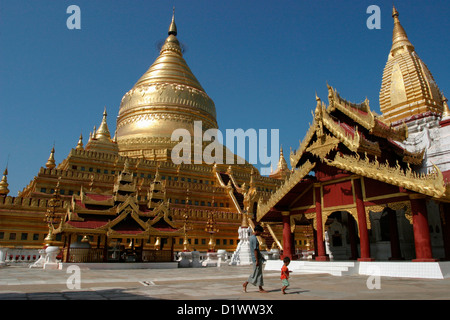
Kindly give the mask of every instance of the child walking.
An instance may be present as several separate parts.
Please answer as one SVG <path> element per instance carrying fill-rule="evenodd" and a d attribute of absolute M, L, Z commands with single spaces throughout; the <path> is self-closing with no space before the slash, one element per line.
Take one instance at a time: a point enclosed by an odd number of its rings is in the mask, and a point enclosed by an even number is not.
<path fill-rule="evenodd" d="M 288 266 L 290 263 L 290 259 L 289 257 L 285 257 L 283 260 L 284 263 L 281 269 L 281 276 L 282 284 L 283 286 L 281 290 L 283 294 L 286 294 L 285 289 L 290 285 L 288 280 L 289 278 L 289 273 Z"/>

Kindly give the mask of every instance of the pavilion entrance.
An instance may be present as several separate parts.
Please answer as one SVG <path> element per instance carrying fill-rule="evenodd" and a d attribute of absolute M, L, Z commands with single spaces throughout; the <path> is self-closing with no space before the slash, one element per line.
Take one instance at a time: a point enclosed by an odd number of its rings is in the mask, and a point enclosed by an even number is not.
<path fill-rule="evenodd" d="M 324 239 L 325 243 L 326 253 L 331 260 L 356 260 L 360 257 L 359 248 L 359 242 L 358 229 L 356 221 L 350 213 L 346 211 L 336 211 L 329 215 L 325 223 L 325 235 Z"/>

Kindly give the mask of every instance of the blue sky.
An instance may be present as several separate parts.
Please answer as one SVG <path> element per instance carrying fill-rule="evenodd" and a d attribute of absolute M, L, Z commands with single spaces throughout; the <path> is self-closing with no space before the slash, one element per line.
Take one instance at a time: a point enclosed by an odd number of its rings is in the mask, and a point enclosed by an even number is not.
<path fill-rule="evenodd" d="M 368 98 L 374 111 L 379 112 L 378 98 L 382 74 L 391 45 L 393 22 L 391 15 L 393 1 L 375 0 L 368 1 L 240 0 L 88 0 L 1 0 L 0 8 L 0 170 L 4 169 L 8 160 L 10 195 L 14 195 L 29 183 L 45 163 L 54 143 L 56 162 L 61 162 L 76 145 L 81 132 L 86 141 L 90 131 L 100 124 L 103 110 L 107 106 L 109 128 L 113 133 L 122 96 L 130 89 L 158 56 L 157 44 L 165 39 L 175 5 L 179 40 L 187 46 L 184 57 L 193 72 L 215 104 L 220 129 L 280 129 L 280 142 L 288 155 L 290 147 L 297 149 L 311 121 L 311 111 L 315 106 L 315 92 L 327 102 L 327 82 L 349 101 L 358 102 Z M 418 54 L 428 66 L 441 90 L 450 97 L 449 21 L 450 3 L 446 0 L 396 0 L 395 4 L 400 13 L 400 20 Z M 81 8 L 81 30 L 70 30 L 66 27 L 67 7 L 73 4 Z M 369 16 L 366 12 L 369 5 L 378 5 L 381 10 L 381 30 L 369 30 L 365 24 Z"/>

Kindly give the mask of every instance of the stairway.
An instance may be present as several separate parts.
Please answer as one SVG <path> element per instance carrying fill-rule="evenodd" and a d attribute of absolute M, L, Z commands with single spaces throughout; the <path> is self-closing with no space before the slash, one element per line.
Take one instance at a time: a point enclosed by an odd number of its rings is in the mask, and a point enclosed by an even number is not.
<path fill-rule="evenodd" d="M 289 269 L 293 271 L 293 274 L 299 274 L 303 273 L 312 274 L 328 274 L 332 275 L 337 276 L 349 275 L 358 273 L 358 264 L 353 261 L 314 261 L 298 260 L 294 260 L 289 264 Z M 270 271 L 280 271 L 283 264 L 282 260 L 268 260 L 265 265 L 265 270 Z"/>

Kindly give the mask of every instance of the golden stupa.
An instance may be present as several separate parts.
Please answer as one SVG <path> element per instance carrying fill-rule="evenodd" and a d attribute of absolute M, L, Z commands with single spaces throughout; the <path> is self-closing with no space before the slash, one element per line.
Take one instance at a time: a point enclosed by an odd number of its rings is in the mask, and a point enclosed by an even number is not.
<path fill-rule="evenodd" d="M 121 155 L 133 157 L 143 157 L 147 159 L 166 160 L 170 157 L 170 150 L 177 142 L 171 140 L 172 132 L 177 129 L 185 129 L 194 137 L 194 121 L 201 121 L 203 130 L 218 128 L 214 103 L 202 87 L 190 69 L 183 57 L 182 50 L 177 37 L 177 28 L 173 15 L 167 38 L 156 60 L 137 82 L 131 90 L 126 93 L 122 99 L 118 116 L 116 133 L 117 141 Z"/>
<path fill-rule="evenodd" d="M 444 111 L 443 102 L 444 98 L 433 77 L 425 63 L 420 59 L 415 50 L 399 20 L 399 13 L 394 6 L 392 15 L 394 22 L 392 45 L 383 74 L 382 84 L 380 92 L 380 107 L 384 120 L 394 125 L 400 125 L 403 121 L 408 122 L 408 120 L 418 116 L 439 115 Z"/>
<path fill-rule="evenodd" d="M 156 60 L 131 89 L 123 96 L 118 113 L 116 131 L 112 136 L 107 123 L 108 115 L 105 107 L 100 125 L 91 132 L 87 143 L 83 144 L 83 135 L 79 136 L 78 142 L 65 159 L 59 165 L 55 161 L 55 147 L 52 148 L 48 160 L 29 184 L 15 198 L 8 195 L 6 172 L 0 184 L 0 200 L 1 244 L 7 246 L 22 246 L 26 248 L 41 248 L 44 242 L 62 247 L 65 260 L 72 261 L 74 252 L 69 253 L 73 245 L 88 242 L 98 254 L 95 259 L 109 262 L 111 247 L 124 247 L 138 254 L 141 260 L 156 249 L 162 252 L 158 259 L 173 259 L 169 252 L 185 249 L 187 240 L 190 249 L 208 250 L 213 236 L 216 249 L 235 250 L 238 242 L 238 228 L 243 224 L 253 226 L 258 201 L 269 196 L 283 181 L 290 169 L 285 166 L 276 169 L 277 174 L 275 178 L 261 176 L 255 167 L 246 162 L 208 164 L 207 162 L 174 164 L 170 152 L 179 141 L 171 141 L 172 132 L 177 129 L 184 129 L 194 138 L 194 123 L 200 120 L 203 131 L 218 128 L 214 103 L 202 87 L 184 60 L 173 15 L 167 38 Z M 57 194 L 61 206 L 53 207 L 51 223 L 44 223 L 47 211 Z M 212 235 L 205 231 L 205 225 L 210 219 L 214 220 L 217 231 Z M 272 236 L 268 233 L 268 237 L 260 241 L 270 247 L 273 242 Z M 274 225 L 271 229 L 274 236 L 281 236 L 281 228 Z M 299 230 L 298 241 L 303 245 L 303 231 Z M 280 164 L 286 163 L 281 152 Z"/>

